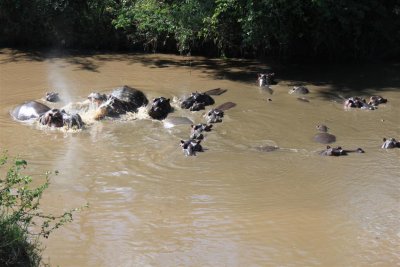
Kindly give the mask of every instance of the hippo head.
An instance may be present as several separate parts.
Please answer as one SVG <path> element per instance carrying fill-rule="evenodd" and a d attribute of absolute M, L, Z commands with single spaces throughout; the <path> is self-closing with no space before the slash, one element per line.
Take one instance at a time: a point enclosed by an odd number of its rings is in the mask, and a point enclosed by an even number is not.
<path fill-rule="evenodd" d="M 258 76 L 258 83 L 260 87 L 265 86 L 267 86 L 275 83 L 274 79 L 275 73 L 259 73 Z"/>
<path fill-rule="evenodd" d="M 62 110 L 63 120 L 64 125 L 71 129 L 75 127 L 75 128 L 80 129 L 82 128 L 84 124 L 80 115 L 78 114 L 69 114 Z"/>
<path fill-rule="evenodd" d="M 186 156 L 195 156 L 196 154 L 196 152 L 203 152 L 203 149 L 200 143 L 202 141 L 198 140 L 188 139 L 190 140 L 181 140 L 180 146 L 181 146 Z"/>
<path fill-rule="evenodd" d="M 42 125 L 46 125 L 50 127 L 61 127 L 66 126 L 69 128 L 77 127 L 76 128 L 80 129 L 82 128 L 84 124 L 79 114 L 75 114 L 71 115 L 67 113 L 63 110 L 55 109 L 51 109 L 40 117 L 39 121 Z"/>
<path fill-rule="evenodd" d="M 58 109 L 51 109 L 45 113 L 39 118 L 39 122 L 43 125 L 46 125 L 50 127 L 63 127 L 64 123 L 63 120 L 63 116 L 62 112 Z"/>
<path fill-rule="evenodd" d="M 400 148 L 400 142 L 396 140 L 393 138 L 388 138 L 390 139 L 383 138 L 383 143 L 381 147 L 385 149 L 389 149 L 396 148 L 396 147 Z"/>
<path fill-rule="evenodd" d="M 148 113 L 150 117 L 151 117 L 154 119 L 161 120 L 167 117 L 168 113 L 172 112 L 172 108 L 170 104 L 170 99 L 167 99 L 163 97 L 158 97 L 160 98 L 155 98 L 153 101 L 151 108 Z"/>
<path fill-rule="evenodd" d="M 329 129 L 326 125 L 320 124 L 321 125 L 317 125 L 316 128 L 319 132 L 327 133 Z"/>
<path fill-rule="evenodd" d="M 204 110 L 205 108 L 205 103 L 201 102 L 197 102 L 195 101 L 189 109 L 191 111 L 195 111 Z"/>
<path fill-rule="evenodd" d="M 59 97 L 58 93 L 54 92 L 47 92 L 45 97 L 46 101 L 53 102 L 58 102 L 60 100 Z"/>
<path fill-rule="evenodd" d="M 348 155 L 348 153 L 353 153 L 351 152 L 360 153 L 365 153 L 365 152 L 362 148 L 358 148 L 354 150 L 347 150 L 341 149 L 343 148 L 339 146 L 337 147 L 333 147 L 327 146 L 325 150 L 321 151 L 320 154 L 326 156 L 337 156 Z"/>
<path fill-rule="evenodd" d="M 92 102 L 90 103 L 93 103 L 97 105 L 98 106 L 99 106 L 107 100 L 107 96 L 105 94 L 101 94 L 96 92 L 91 92 L 93 93 L 89 94 L 87 98 Z"/>
<path fill-rule="evenodd" d="M 217 123 L 222 122 L 222 117 L 223 119 L 224 114 L 223 110 L 217 109 L 212 109 L 206 114 L 207 122 L 208 123 Z"/>
<path fill-rule="evenodd" d="M 294 86 L 289 92 L 289 94 L 308 94 L 309 92 L 308 88 L 307 88 L 303 86 Z"/>
<path fill-rule="evenodd" d="M 344 107 L 347 108 L 357 108 L 373 110 L 375 109 L 374 105 L 372 105 L 368 104 L 364 98 L 360 97 L 351 97 L 347 99 L 346 99 L 344 103 Z"/>
<path fill-rule="evenodd" d="M 368 103 L 369 105 L 378 106 L 380 104 L 382 104 L 387 103 L 387 99 L 384 98 L 378 95 L 374 95 L 376 96 L 371 96 L 369 101 Z"/>

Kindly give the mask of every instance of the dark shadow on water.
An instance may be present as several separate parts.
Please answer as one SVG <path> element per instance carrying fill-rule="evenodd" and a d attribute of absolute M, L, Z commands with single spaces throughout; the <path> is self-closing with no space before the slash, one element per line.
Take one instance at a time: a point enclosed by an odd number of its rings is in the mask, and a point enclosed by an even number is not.
<path fill-rule="evenodd" d="M 172 55 L 136 53 L 123 53 L 97 52 L 77 50 L 50 50 L 46 51 L 3 49 L 0 53 L 10 55 L 0 61 L 0 65 L 20 61 L 40 61 L 61 59 L 81 70 L 93 72 L 99 72 L 99 68 L 107 61 L 123 61 L 129 64 L 140 64 L 150 68 L 184 67 L 191 71 L 201 71 L 217 79 L 224 79 L 239 82 L 257 87 L 256 81 L 258 73 L 275 72 L 277 81 L 288 86 L 288 90 L 295 85 L 310 85 L 323 87 L 318 96 L 324 99 L 331 100 L 340 96 L 347 97 L 357 95 L 361 96 L 365 95 L 382 94 L 386 91 L 400 90 L 400 63 L 358 64 L 337 65 L 287 64 L 282 64 L 263 62 L 255 60 L 239 59 L 215 59 L 209 58 Z"/>

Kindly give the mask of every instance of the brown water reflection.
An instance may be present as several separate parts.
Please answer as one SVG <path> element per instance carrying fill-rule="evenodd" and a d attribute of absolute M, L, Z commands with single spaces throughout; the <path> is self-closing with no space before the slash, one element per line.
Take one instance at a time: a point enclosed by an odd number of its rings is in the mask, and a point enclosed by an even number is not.
<path fill-rule="evenodd" d="M 255 85 L 256 74 L 269 68 L 265 64 L 248 60 L 219 60 L 156 54 L 90 54 L 50 52 L 46 53 L 0 50 L 0 146 L 27 159 L 34 174 L 49 170 L 59 170 L 43 200 L 43 206 L 50 211 L 68 209 L 90 202 L 90 208 L 77 215 L 73 223 L 57 231 L 47 240 L 45 253 L 52 265 L 69 266 L 386 266 L 400 265 L 400 227 L 400 150 L 380 150 L 382 136 L 400 138 L 400 82 L 398 65 L 374 66 L 336 66 L 312 67 L 271 65 L 280 80 L 274 87 L 272 96 Z M 229 89 L 224 95 L 215 96 L 216 106 L 228 100 L 237 103 L 236 107 L 227 111 L 223 123 L 215 125 L 215 130 L 207 134 L 204 145 L 207 150 L 196 157 L 185 157 L 179 147 L 179 140 L 188 137 L 189 128 L 185 125 L 166 129 L 162 123 L 146 119 L 96 122 L 81 132 L 73 133 L 39 128 L 13 121 L 8 114 L 11 108 L 26 100 L 39 99 L 50 89 L 58 91 L 65 101 L 81 101 L 91 92 L 97 90 L 104 92 L 123 84 L 131 85 L 144 91 L 148 98 L 160 96 L 178 98 L 193 91 L 202 91 L 218 87 Z M 326 123 L 337 138 L 337 144 L 347 148 L 363 147 L 367 154 L 354 154 L 341 158 L 326 158 L 316 154 L 324 146 L 313 142 L 315 124 Z M 338 95 L 346 96 L 380 94 L 390 100 L 375 111 L 356 110 L 344 111 L 338 101 Z M 310 89 L 309 102 L 301 102 L 287 92 L 292 84 L 304 84 Z M 196 123 L 203 120 L 201 112 L 193 113 L 176 108 L 173 116 L 187 116 Z M 254 148 L 261 145 L 275 145 L 283 148 L 275 152 L 263 153 Z"/>

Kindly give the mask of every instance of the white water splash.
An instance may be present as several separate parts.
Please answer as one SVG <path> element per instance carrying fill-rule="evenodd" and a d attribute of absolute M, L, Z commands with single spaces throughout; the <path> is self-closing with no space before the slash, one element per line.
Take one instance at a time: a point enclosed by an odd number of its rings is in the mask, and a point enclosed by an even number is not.
<path fill-rule="evenodd" d="M 59 93 L 60 98 L 61 102 L 65 103 L 69 103 L 72 102 L 72 97 L 70 92 L 71 90 L 71 84 L 65 77 L 62 72 L 62 71 L 57 63 L 50 63 L 50 65 L 48 65 L 47 76 L 48 81 L 52 87 L 47 90 Z"/>

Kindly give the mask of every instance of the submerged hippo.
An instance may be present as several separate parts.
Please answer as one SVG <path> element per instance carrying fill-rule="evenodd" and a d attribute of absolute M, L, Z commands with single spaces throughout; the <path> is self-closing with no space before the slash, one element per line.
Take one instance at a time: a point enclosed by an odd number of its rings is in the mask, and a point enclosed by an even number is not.
<path fill-rule="evenodd" d="M 258 84 L 260 87 L 272 85 L 277 83 L 276 82 L 275 79 L 274 81 L 275 73 L 259 73 L 258 76 L 257 80 Z"/>
<path fill-rule="evenodd" d="M 114 89 L 110 95 L 108 96 L 98 93 L 91 93 L 88 97 L 88 99 L 95 103 L 99 105 L 99 109 L 96 115 L 95 114 L 95 119 L 100 119 L 106 117 L 117 117 L 128 112 L 136 112 L 140 106 L 144 106 L 148 104 L 148 100 L 144 94 L 144 93 L 137 89 L 124 85 L 125 86 Z"/>
<path fill-rule="evenodd" d="M 348 155 L 348 153 L 354 153 L 352 152 L 361 153 L 365 153 L 364 149 L 358 148 L 354 150 L 345 150 L 341 148 L 343 147 L 334 147 L 326 146 L 328 147 L 324 150 L 319 152 L 320 155 L 327 156 L 337 156 Z"/>
<path fill-rule="evenodd" d="M 280 149 L 278 146 L 265 145 L 263 146 L 259 146 L 255 148 L 257 150 L 261 152 L 271 152 L 276 151 Z"/>
<path fill-rule="evenodd" d="M 385 149 L 400 148 L 400 142 L 396 140 L 393 138 L 388 138 L 390 139 L 383 138 L 383 143 L 381 147 Z"/>
<path fill-rule="evenodd" d="M 193 121 L 186 117 L 182 117 L 168 116 L 164 121 L 163 119 L 164 127 L 167 128 L 171 128 L 175 126 L 182 125 L 189 125 L 193 124 Z"/>
<path fill-rule="evenodd" d="M 170 99 L 167 99 L 163 97 L 158 97 L 160 98 L 155 98 L 152 103 L 150 110 L 148 112 L 149 116 L 153 118 L 154 119 L 161 120 L 166 118 L 169 112 L 170 113 L 172 110 L 172 108 L 170 104 Z"/>
<path fill-rule="evenodd" d="M 320 143 L 325 144 L 329 144 L 335 142 L 336 142 L 336 137 L 328 132 L 328 127 L 324 125 L 317 125 L 316 127 L 319 132 L 320 133 L 315 134 L 313 138 L 314 141 Z"/>
<path fill-rule="evenodd" d="M 38 118 L 45 113 L 51 109 L 47 106 L 39 102 L 35 101 L 29 101 L 13 109 L 11 112 L 12 117 L 17 120 L 22 121 L 33 119 L 37 119 Z"/>
<path fill-rule="evenodd" d="M 308 94 L 309 92 L 308 88 L 307 88 L 303 86 L 294 86 L 289 92 L 289 94 Z"/>
<path fill-rule="evenodd" d="M 63 110 L 56 109 L 52 109 L 40 116 L 39 121 L 42 125 L 46 125 L 50 127 L 63 127 L 65 126 L 71 129 L 71 128 L 75 128 L 80 129 L 82 128 L 84 124 L 79 114 L 72 114 L 72 115 L 67 113 Z"/>
<path fill-rule="evenodd" d="M 196 154 L 196 152 L 203 152 L 203 149 L 200 143 L 202 141 L 200 140 L 196 140 L 190 139 L 188 140 L 182 140 L 180 141 L 180 145 L 182 148 L 186 156 L 195 156 Z"/>
<path fill-rule="evenodd" d="M 59 96 L 59 94 L 55 92 L 47 92 L 45 98 L 46 101 L 51 102 L 56 102 L 60 101 Z"/>

